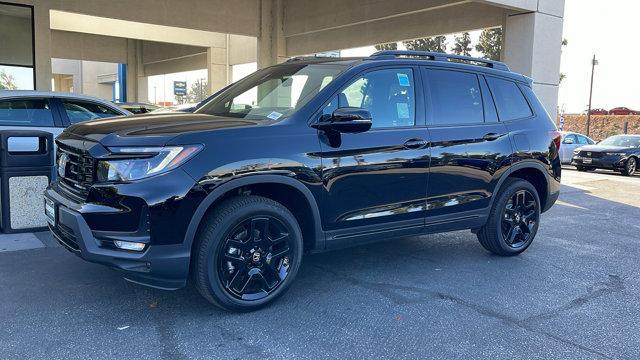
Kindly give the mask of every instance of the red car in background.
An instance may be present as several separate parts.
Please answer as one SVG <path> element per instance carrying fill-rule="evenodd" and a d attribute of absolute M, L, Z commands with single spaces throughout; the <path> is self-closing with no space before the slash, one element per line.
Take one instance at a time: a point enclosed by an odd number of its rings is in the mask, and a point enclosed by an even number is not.
<path fill-rule="evenodd" d="M 607 109 L 598 108 L 594 108 L 596 109 L 591 109 L 590 112 L 591 115 L 609 115 L 609 111 L 605 110 Z"/>
<path fill-rule="evenodd" d="M 618 108 L 611 109 L 609 112 L 610 115 L 640 115 L 640 111 L 635 111 L 630 109 L 626 107 L 616 107 Z"/>

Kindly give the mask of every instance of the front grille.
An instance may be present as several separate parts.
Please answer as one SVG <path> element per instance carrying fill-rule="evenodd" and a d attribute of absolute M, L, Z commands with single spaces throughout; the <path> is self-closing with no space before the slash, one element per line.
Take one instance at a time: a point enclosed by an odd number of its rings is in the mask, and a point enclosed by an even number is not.
<path fill-rule="evenodd" d="M 603 155 L 603 153 L 599 152 L 581 151 L 580 151 L 579 155 L 580 157 L 595 158 L 601 158 Z"/>
<path fill-rule="evenodd" d="M 65 167 L 63 177 L 58 173 L 60 188 L 74 200 L 79 202 L 87 199 L 90 186 L 94 183 L 95 164 L 95 160 L 90 156 L 86 150 L 75 148 L 64 144 L 58 143 L 57 152 L 57 159 L 56 163 L 60 166 L 60 159 L 63 155 L 67 157 L 67 163 Z"/>
<path fill-rule="evenodd" d="M 49 226 L 50 229 L 57 241 L 59 242 L 68 249 L 72 251 L 76 252 L 80 250 L 77 240 L 73 232 L 73 230 L 64 225 L 59 223 L 57 227 Z"/>

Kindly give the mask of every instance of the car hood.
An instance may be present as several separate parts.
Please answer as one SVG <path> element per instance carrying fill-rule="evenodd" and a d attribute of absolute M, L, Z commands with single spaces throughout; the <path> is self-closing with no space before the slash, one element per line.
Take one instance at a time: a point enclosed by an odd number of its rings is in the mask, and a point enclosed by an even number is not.
<path fill-rule="evenodd" d="M 147 114 L 96 120 L 80 123 L 69 127 L 65 132 L 87 139 L 99 142 L 105 146 L 162 146 L 178 135 L 190 132 L 196 132 L 239 127 L 257 126 L 259 122 L 255 121 L 202 114 L 184 113 L 169 113 L 167 114 Z"/>
<path fill-rule="evenodd" d="M 597 152 L 626 152 L 632 150 L 631 148 L 615 146 L 607 146 L 599 145 L 595 144 L 597 145 L 588 145 L 580 147 L 580 151 Z"/>

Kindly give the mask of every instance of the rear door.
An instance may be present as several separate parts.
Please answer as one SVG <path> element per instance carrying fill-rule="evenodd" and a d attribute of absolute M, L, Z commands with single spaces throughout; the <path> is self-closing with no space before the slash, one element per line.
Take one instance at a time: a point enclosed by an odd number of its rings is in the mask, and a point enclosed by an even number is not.
<path fill-rule="evenodd" d="M 122 112 L 114 108 L 100 103 L 82 99 L 63 98 L 59 98 L 61 112 L 63 120 L 67 126 L 86 121 L 98 119 L 124 115 Z"/>
<path fill-rule="evenodd" d="M 0 130 L 38 130 L 50 132 L 56 137 L 62 132 L 63 128 L 62 122 L 49 98 L 43 97 L 27 97 L 23 98 L 10 98 L 0 99 Z M 18 152 L 25 151 L 33 151 L 38 148 L 38 138 L 16 138 L 9 143 L 10 150 Z"/>
<path fill-rule="evenodd" d="M 423 78 L 426 97 L 427 120 L 431 141 L 431 163 L 428 190 L 428 207 L 426 223 L 428 227 L 442 225 L 447 229 L 456 227 L 455 220 L 462 220 L 467 228 L 469 221 L 480 218 L 479 213 L 489 206 L 491 197 L 501 175 L 508 169 L 512 147 L 506 128 L 498 119 L 496 108 L 484 77 L 473 72 L 435 68 L 423 68 Z"/>

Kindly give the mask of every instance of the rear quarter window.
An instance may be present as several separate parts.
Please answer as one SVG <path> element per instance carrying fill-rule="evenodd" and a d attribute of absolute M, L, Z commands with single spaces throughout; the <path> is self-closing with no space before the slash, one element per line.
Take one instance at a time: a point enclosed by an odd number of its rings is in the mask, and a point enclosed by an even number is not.
<path fill-rule="evenodd" d="M 13 99 L 11 100 L 0 100 L 0 126 L 16 126 L 39 127 L 54 127 L 54 122 L 51 110 L 47 99 Z"/>
<path fill-rule="evenodd" d="M 494 97 L 500 120 L 505 121 L 515 120 L 529 117 L 533 115 L 532 111 L 522 92 L 515 82 L 491 77 L 486 77 L 492 93 Z"/>

